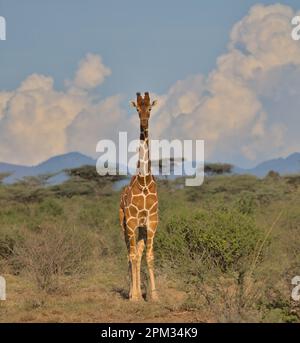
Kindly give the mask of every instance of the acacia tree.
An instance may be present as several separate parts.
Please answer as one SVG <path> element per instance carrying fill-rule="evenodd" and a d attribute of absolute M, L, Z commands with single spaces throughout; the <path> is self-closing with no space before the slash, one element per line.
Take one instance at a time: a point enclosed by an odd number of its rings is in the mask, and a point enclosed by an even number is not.
<path fill-rule="evenodd" d="M 233 166 L 233 165 L 226 163 L 206 163 L 204 169 L 205 173 L 209 175 L 217 175 L 228 174 L 232 172 Z"/>

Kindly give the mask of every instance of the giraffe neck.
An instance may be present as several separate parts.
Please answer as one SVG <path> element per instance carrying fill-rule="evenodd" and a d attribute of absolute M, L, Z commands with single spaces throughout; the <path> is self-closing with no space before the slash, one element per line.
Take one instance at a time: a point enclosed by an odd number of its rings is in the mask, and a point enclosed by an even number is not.
<path fill-rule="evenodd" d="M 145 178 L 151 174 L 151 166 L 149 150 L 149 143 L 148 126 L 146 127 L 147 128 L 140 126 L 140 142 L 139 151 L 138 172 L 138 177 L 140 178 L 144 178 L 143 183 L 145 182 Z"/>

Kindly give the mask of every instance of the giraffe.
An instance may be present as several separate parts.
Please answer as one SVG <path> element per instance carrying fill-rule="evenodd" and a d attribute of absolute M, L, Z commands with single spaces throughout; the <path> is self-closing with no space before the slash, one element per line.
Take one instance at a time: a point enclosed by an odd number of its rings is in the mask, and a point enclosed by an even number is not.
<path fill-rule="evenodd" d="M 141 268 L 141 261 L 145 245 L 146 245 L 146 258 L 150 283 L 150 299 L 154 301 L 158 300 L 158 295 L 155 287 L 154 264 L 153 243 L 158 223 L 158 205 L 157 186 L 154 177 L 151 173 L 151 165 L 149 149 L 148 123 L 152 107 L 156 105 L 157 101 L 150 101 L 149 93 L 145 92 L 143 97 L 137 92 L 137 102 L 131 101 L 132 106 L 136 108 L 140 119 L 140 134 L 139 157 L 136 175 L 132 176 L 130 184 L 122 191 L 119 213 L 120 221 L 128 251 L 128 256 L 130 280 L 129 300 L 137 301 L 142 299 L 140 274 Z"/>

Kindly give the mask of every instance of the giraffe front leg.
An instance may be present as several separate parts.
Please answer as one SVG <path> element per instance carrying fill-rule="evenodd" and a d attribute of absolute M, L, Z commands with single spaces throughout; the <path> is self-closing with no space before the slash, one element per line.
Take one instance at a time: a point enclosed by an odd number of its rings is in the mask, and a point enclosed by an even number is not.
<path fill-rule="evenodd" d="M 141 282 L 141 262 L 144 249 L 145 243 L 144 239 L 139 239 L 137 245 L 137 290 L 139 298 L 142 299 Z"/>
<path fill-rule="evenodd" d="M 137 265 L 138 255 L 136 243 L 135 231 L 137 227 L 136 225 L 132 225 L 129 220 L 127 224 L 128 248 L 129 258 L 129 265 L 130 281 L 130 285 L 129 300 L 135 301 L 140 300 L 137 284 L 138 281 L 137 276 Z"/>
<path fill-rule="evenodd" d="M 156 289 L 154 271 L 154 262 L 153 243 L 155 234 L 158 223 L 157 221 L 152 221 L 148 223 L 147 232 L 147 237 L 146 246 L 147 250 L 146 253 L 146 257 L 149 275 L 150 287 L 150 293 L 149 295 L 151 300 L 156 301 L 158 300 L 158 294 Z"/>

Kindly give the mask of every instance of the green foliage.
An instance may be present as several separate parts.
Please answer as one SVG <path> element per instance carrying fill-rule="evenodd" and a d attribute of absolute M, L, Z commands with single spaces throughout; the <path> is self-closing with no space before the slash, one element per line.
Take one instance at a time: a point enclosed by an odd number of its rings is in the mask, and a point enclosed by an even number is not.
<path fill-rule="evenodd" d="M 285 177 L 287 181 L 287 183 L 293 187 L 295 189 L 297 189 L 300 185 L 300 175 L 293 175 Z"/>
<path fill-rule="evenodd" d="M 237 199 L 236 203 L 237 208 L 241 213 L 250 215 L 253 214 L 257 206 L 257 202 L 255 196 L 256 195 L 251 192 L 245 191 L 243 191 L 239 197 Z"/>
<path fill-rule="evenodd" d="M 41 201 L 49 194 L 48 189 L 38 186 L 30 187 L 32 186 L 27 186 L 23 184 L 16 184 L 9 187 L 10 191 L 8 195 L 9 199 L 16 202 L 23 203 L 36 203 Z"/>
<path fill-rule="evenodd" d="M 67 172 L 72 178 L 84 180 L 92 182 L 95 182 L 99 184 L 103 184 L 108 182 L 112 182 L 120 180 L 124 178 L 124 176 L 114 175 L 107 175 L 103 176 L 99 175 L 95 167 L 91 166 L 87 165 L 89 166 L 78 167 L 80 168 L 75 168 L 67 170 Z"/>
<path fill-rule="evenodd" d="M 200 260 L 207 268 L 216 267 L 224 271 L 232 270 L 237 271 L 242 269 L 249 265 L 252 260 L 255 249 L 262 236 L 255 223 L 252 217 L 237 210 L 233 209 L 217 209 L 209 211 L 198 211 L 181 215 L 176 215 L 167 222 L 165 228 L 161 229 L 158 235 L 156 244 L 162 260 L 171 260 L 176 264 L 189 263 L 194 260 Z"/>
<path fill-rule="evenodd" d="M 70 198 L 74 196 L 102 196 L 100 195 L 110 196 L 112 192 L 112 187 L 114 182 L 124 178 L 121 176 L 112 176 L 108 175 L 102 176 L 98 174 L 95 167 L 91 166 L 83 166 L 83 167 L 66 170 L 70 177 L 71 178 L 62 184 L 51 187 L 50 190 L 58 197 L 68 197 Z"/>
<path fill-rule="evenodd" d="M 57 200 L 50 198 L 46 198 L 39 206 L 38 210 L 42 215 L 55 216 L 53 217 L 60 216 L 63 214 L 63 208 L 59 203 Z"/>

